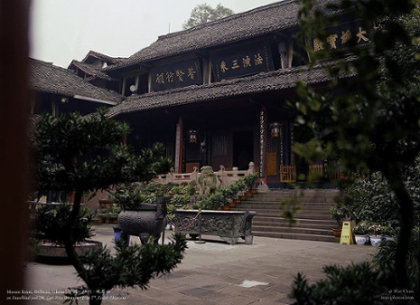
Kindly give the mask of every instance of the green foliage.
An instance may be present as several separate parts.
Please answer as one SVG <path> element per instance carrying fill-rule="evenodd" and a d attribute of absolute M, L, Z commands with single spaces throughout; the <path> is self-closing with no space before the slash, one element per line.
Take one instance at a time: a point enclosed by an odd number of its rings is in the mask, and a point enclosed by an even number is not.
<path fill-rule="evenodd" d="M 331 216 L 336 220 L 338 224 L 341 224 L 343 220 L 346 216 L 342 209 L 336 209 L 338 208 L 334 206 L 330 208 Z"/>
<path fill-rule="evenodd" d="M 380 235 L 393 236 L 395 235 L 397 230 L 390 225 L 391 224 L 385 225 L 365 221 L 361 221 L 353 228 L 353 232 L 354 234 L 363 235 L 369 234 L 374 235 Z"/>
<path fill-rule="evenodd" d="M 228 200 L 236 197 L 241 192 L 246 190 L 250 190 L 250 185 L 252 189 L 252 187 L 255 183 L 257 178 L 257 174 L 249 174 L 236 181 L 231 185 L 226 187 L 222 187 L 206 197 L 202 197 L 192 205 L 196 209 L 215 210 L 219 209 L 225 205 Z"/>
<path fill-rule="evenodd" d="M 298 224 L 298 220 L 294 217 L 296 213 L 300 213 L 301 209 L 302 202 L 300 200 L 296 199 L 285 199 L 287 200 L 282 200 L 279 207 L 282 212 L 282 217 L 289 221 L 289 226 L 297 225 Z"/>
<path fill-rule="evenodd" d="M 248 190 L 252 190 L 255 186 L 256 181 L 257 181 L 258 176 L 255 172 L 254 174 L 249 174 L 247 175 L 243 178 L 244 180 L 245 185 Z"/>
<path fill-rule="evenodd" d="M 195 183 L 185 183 L 179 184 L 169 183 L 164 185 L 160 184 L 141 184 L 135 183 L 133 184 L 127 184 L 118 188 L 112 197 L 113 202 L 125 210 L 135 210 L 140 208 L 143 203 L 152 203 L 156 202 L 158 197 L 162 196 L 168 198 L 169 217 L 172 217 L 173 211 L 177 208 L 183 208 L 188 206 L 192 198 L 195 198 L 196 191 L 195 190 Z"/>
<path fill-rule="evenodd" d="M 97 113 L 83 119 L 77 112 L 54 117 L 49 114 L 44 114 L 37 120 L 34 130 L 33 141 L 37 161 L 35 170 L 37 183 L 37 189 L 40 194 L 44 194 L 50 190 L 70 192 L 76 190 L 87 191 L 107 188 L 111 185 L 125 181 L 142 181 L 151 179 L 158 173 L 168 170 L 170 162 L 167 158 L 163 157 L 163 144 L 157 144 L 151 148 L 142 150 L 139 156 L 133 155 L 130 146 L 123 145 L 122 141 L 128 131 L 128 127 L 125 123 L 105 118 L 105 113 Z"/>
<path fill-rule="evenodd" d="M 101 301 L 104 293 L 116 286 L 123 288 L 130 287 L 138 287 L 142 289 L 146 289 L 150 280 L 157 277 L 171 272 L 181 261 L 184 253 L 187 248 L 186 237 L 180 234 L 175 234 L 173 241 L 166 245 L 158 245 L 150 242 L 142 246 L 137 245 L 129 246 L 121 244 L 116 248 L 116 256 L 111 255 L 109 249 L 103 248 L 90 252 L 85 256 L 81 258 L 86 270 L 84 279 L 88 285 L 89 289 L 85 288 L 79 291 L 74 292 L 70 297 L 77 301 L 77 297 L 88 294 L 91 300 Z"/>
<path fill-rule="evenodd" d="M 420 151 L 420 109 L 419 105 L 420 87 L 420 42 L 420 10 L 413 0 L 396 0 L 336 1 L 330 5 L 313 0 L 300 0 L 302 5 L 298 17 L 300 26 L 303 30 L 301 36 L 310 57 L 312 66 L 322 62 L 330 79 L 324 90 L 316 90 L 303 82 L 297 83 L 299 102 L 295 103 L 298 114 L 296 124 L 312 131 L 313 142 L 302 143 L 299 148 L 307 156 L 313 155 L 314 140 L 329 158 L 338 158 L 346 170 L 361 173 L 380 171 L 386 179 L 389 187 L 395 196 L 399 208 L 389 213 L 398 213 L 399 233 L 395 272 L 401 287 L 408 287 L 408 278 L 405 267 L 409 242 L 415 214 L 413 199 L 409 193 L 402 174 L 405 167 L 413 164 Z M 369 37 L 369 44 L 360 47 L 354 37 L 348 47 L 340 50 L 331 48 L 327 41 L 331 29 L 342 22 L 336 11 L 341 11 L 352 20 L 356 20 L 365 29 L 370 29 L 373 24 L 377 25 Z M 309 43 L 315 38 L 320 39 L 325 47 L 322 52 L 314 52 Z"/>
<path fill-rule="evenodd" d="M 381 171 L 388 163 L 397 160 L 406 164 L 411 163 L 420 149 L 418 116 L 420 117 L 418 102 L 420 87 L 418 80 L 420 69 L 420 62 L 414 58 L 420 51 L 420 45 L 411 39 L 419 36 L 420 25 L 417 11 L 413 10 L 412 1 L 402 1 L 400 8 L 390 9 L 394 1 L 383 1 L 379 10 L 371 8 L 379 6 L 372 0 L 363 5 L 361 1 L 342 1 L 337 5 L 356 19 L 366 15 L 367 20 L 361 19 L 362 26 L 369 28 L 372 23 L 384 18 L 371 37 L 372 47 L 350 47 L 344 50 L 328 49 L 326 38 L 330 33 L 325 30 L 330 25 L 339 24 L 338 17 L 327 15 L 310 0 L 304 0 L 299 19 L 307 43 L 316 37 L 324 41 L 327 48 L 322 52 L 316 52 L 307 44 L 307 49 L 311 56 L 311 64 L 315 65 L 320 60 L 341 58 L 345 55 L 356 55 L 352 60 L 341 60 L 327 69 L 331 77 L 327 92 L 318 93 L 304 83 L 298 85 L 299 102 L 296 106 L 300 114 L 296 123 L 305 125 L 311 129 L 315 138 L 304 147 L 300 146 L 299 151 L 306 151 L 306 156 L 315 151 L 314 144 L 326 154 L 333 152 L 340 157 L 346 168 L 364 170 L 368 168 Z M 412 15 L 403 18 L 389 17 L 412 12 Z M 353 75 L 357 73 L 357 78 L 343 78 L 343 75 Z M 392 11 L 391 15 L 384 15 L 386 10 Z M 334 90 L 339 90 L 341 94 L 335 94 Z"/>
<path fill-rule="evenodd" d="M 81 209 L 73 226 L 70 222 L 70 216 L 72 208 L 70 204 L 50 205 L 48 204 L 37 207 L 36 212 L 35 224 L 36 236 L 38 240 L 47 240 L 59 244 L 63 244 L 67 241 L 67 236 L 65 233 L 71 226 L 74 243 L 83 241 L 93 235 L 89 223 L 92 217 L 89 213 L 87 209 Z"/>
<path fill-rule="evenodd" d="M 139 184 L 127 184 L 123 187 L 118 187 L 114 194 L 112 195 L 111 200 L 116 204 L 120 206 L 122 210 L 136 210 L 140 208 L 142 203 L 147 202 L 148 196 L 142 193 Z"/>
<path fill-rule="evenodd" d="M 121 208 L 119 206 L 115 205 L 110 209 L 106 208 L 101 209 L 96 213 L 96 217 L 100 219 L 104 219 L 115 220 L 118 218 L 118 214 L 121 212 Z"/>
<path fill-rule="evenodd" d="M 189 19 L 184 23 L 183 28 L 186 29 L 190 28 L 226 17 L 233 14 L 233 10 L 223 7 L 220 3 L 214 9 L 210 6 L 205 3 L 196 6 L 192 11 Z"/>
<path fill-rule="evenodd" d="M 37 180 L 37 190 L 40 196 L 51 190 L 69 192 L 75 191 L 75 198 L 72 208 L 63 208 L 57 212 L 46 210 L 40 214 L 39 221 L 44 238 L 64 244 L 71 263 L 88 286 L 88 294 L 90 298 L 90 304 L 100 304 L 102 300 L 102 293 L 100 289 L 110 289 L 119 281 L 113 263 L 108 263 L 114 259 L 103 249 L 98 252 L 95 257 L 95 262 L 84 261 L 85 265 L 74 249 L 75 242 L 82 240 L 90 234 L 85 223 L 79 213 L 82 194 L 99 189 L 104 189 L 117 184 L 149 180 L 159 173 L 168 171 L 171 162 L 163 155 L 163 144 L 157 144 L 150 148 L 143 149 L 139 155 L 134 155 L 130 147 L 121 143 L 128 132 L 128 125 L 115 120 L 106 119 L 105 112 L 101 111 L 83 118 L 78 113 L 63 114 L 57 117 L 45 114 L 38 119 L 35 125 L 33 137 L 34 150 L 36 163 L 34 170 Z M 143 265 L 150 261 L 150 272 L 144 272 L 143 280 L 147 281 L 147 276 L 154 272 L 160 273 L 169 270 L 162 262 L 162 257 L 168 259 L 168 263 L 178 262 L 183 257 L 175 253 L 164 255 L 158 250 L 149 249 L 144 258 Z M 122 201 L 126 204 L 131 204 L 135 200 L 126 202 L 123 194 L 119 194 Z M 131 268 L 130 261 L 125 261 L 128 265 L 122 267 Z M 111 272 L 109 277 L 105 272 Z M 177 246 L 173 247 L 182 250 Z"/>
<path fill-rule="evenodd" d="M 295 305 L 316 305 L 320 304 L 329 305 L 329 304 L 352 305 L 356 304 L 361 305 L 381 304 L 381 296 L 387 291 L 383 284 L 383 280 L 380 278 L 379 273 L 372 268 L 371 264 L 366 262 L 358 264 L 352 264 L 346 267 L 332 266 L 327 266 L 323 268 L 324 272 L 328 277 L 313 284 L 309 284 L 306 278 L 300 273 L 296 276 L 290 297 L 297 299 Z"/>
<path fill-rule="evenodd" d="M 353 233 L 359 235 L 366 235 L 372 233 L 369 228 L 370 226 L 370 224 L 364 221 L 360 221 L 353 229 Z"/>
<path fill-rule="evenodd" d="M 380 246 L 378 253 L 374 256 L 373 263 L 376 268 L 385 282 L 387 287 L 396 287 L 395 276 L 395 264 L 397 245 L 394 241 L 388 241 Z M 420 260 L 420 230 L 419 225 L 413 228 L 412 236 L 413 237 L 410 242 L 407 261 L 407 270 L 409 278 L 410 289 L 414 290 L 414 296 L 417 296 L 416 299 L 418 303 L 420 300 L 420 281 L 419 283 L 420 275 L 420 268 L 419 264 Z"/>
<path fill-rule="evenodd" d="M 399 223 L 398 202 L 387 181 L 380 172 L 376 172 L 364 179 L 356 179 L 342 186 L 342 196 L 338 199 L 336 208 L 337 212 L 343 214 L 357 222 L 362 221 L 374 222 L 385 226 L 389 225 L 396 227 Z M 413 200 L 415 213 L 414 212 L 415 222 L 419 222 L 420 202 L 420 158 L 417 158 L 416 162 L 412 165 L 406 168 L 403 173 L 404 183 L 410 196 Z"/>
<path fill-rule="evenodd" d="M 419 238 L 419 226 L 413 229 L 413 238 L 410 244 L 407 265 L 410 286 L 405 290 L 398 289 L 397 283 L 395 277 L 395 265 L 397 245 L 394 241 L 387 241 L 381 245 L 377 254 L 375 255 L 372 263 L 367 263 L 353 264 L 347 267 L 327 266 L 323 268 L 328 278 L 316 282 L 315 284 L 309 284 L 305 276 L 299 273 L 296 275 L 290 297 L 297 299 L 293 304 L 306 305 L 329 304 L 379 304 L 417 304 L 415 303 L 409 303 L 405 300 L 414 299 L 419 303 L 419 263 L 420 259 Z M 406 297 L 407 299 L 398 303 L 398 297 Z M 368 225 L 364 225 L 367 231 Z"/>

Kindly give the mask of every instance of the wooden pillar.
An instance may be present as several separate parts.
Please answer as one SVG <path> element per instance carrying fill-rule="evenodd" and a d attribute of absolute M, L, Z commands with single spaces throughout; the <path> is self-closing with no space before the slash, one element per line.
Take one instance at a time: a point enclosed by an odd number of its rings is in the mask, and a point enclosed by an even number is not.
<path fill-rule="evenodd" d="M 260 124 L 260 159 L 259 172 L 259 176 L 262 182 L 267 183 L 266 171 L 266 167 L 267 135 L 267 113 L 266 108 L 267 107 L 263 106 L 262 107 L 259 114 Z"/>
<path fill-rule="evenodd" d="M 183 127 L 183 119 L 181 115 L 178 120 L 178 123 L 176 127 L 175 154 L 175 171 L 176 173 L 180 173 L 182 172 L 183 160 L 183 132 L 184 134 Z"/>
<path fill-rule="evenodd" d="M 150 72 L 148 72 L 148 93 L 152 92 L 152 76 Z"/>
<path fill-rule="evenodd" d="M 291 161 L 290 160 L 291 165 L 295 165 L 295 158 L 293 150 L 294 140 L 294 130 L 293 121 L 290 121 L 290 145 L 291 145 L 290 150 L 290 154 L 291 154 L 290 159 Z"/>

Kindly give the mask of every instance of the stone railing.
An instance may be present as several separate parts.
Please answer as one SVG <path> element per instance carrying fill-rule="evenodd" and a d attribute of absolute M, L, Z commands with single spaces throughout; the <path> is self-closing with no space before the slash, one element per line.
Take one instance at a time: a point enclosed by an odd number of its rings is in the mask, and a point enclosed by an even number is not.
<path fill-rule="evenodd" d="M 222 186 L 228 186 L 247 175 L 255 173 L 255 166 L 253 162 L 250 162 L 248 170 L 233 170 L 227 171 L 223 165 L 221 165 L 219 170 L 214 172 L 217 179 L 217 187 Z M 189 173 L 175 173 L 172 171 L 166 174 L 158 175 L 154 180 L 153 178 L 152 183 L 161 184 L 174 183 L 179 184 L 184 182 L 189 183 L 195 181 L 197 184 L 201 175 L 201 174 L 197 168 L 195 167 L 193 172 Z"/>

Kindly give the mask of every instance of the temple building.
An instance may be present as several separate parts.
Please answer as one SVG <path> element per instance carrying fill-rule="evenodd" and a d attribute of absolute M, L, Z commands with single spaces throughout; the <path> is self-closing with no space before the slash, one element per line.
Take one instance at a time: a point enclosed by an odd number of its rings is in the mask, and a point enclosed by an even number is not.
<path fill-rule="evenodd" d="M 302 137 L 299 130 L 294 127 L 294 111 L 286 104 L 296 98 L 295 88 L 297 80 L 301 80 L 321 89 L 327 84 L 328 77 L 322 65 L 308 69 L 309 55 L 299 44 L 296 37 L 299 30 L 297 17 L 299 6 L 295 1 L 286 0 L 234 15 L 186 30 L 159 36 L 156 42 L 127 58 L 114 58 L 92 51 L 80 62 L 73 60 L 68 69 L 85 84 L 103 90 L 108 96 L 102 96 L 93 89 L 94 97 L 87 100 L 88 94 L 70 93 L 70 98 L 117 104 L 109 109 L 109 117 L 126 121 L 130 124 L 132 130 L 128 142 L 138 149 L 156 142 L 165 144 L 167 156 L 173 160 L 175 173 L 188 173 L 207 164 L 218 170 L 221 165 L 227 170 L 246 170 L 252 160 L 262 181 L 272 187 L 280 187 L 286 183 L 304 180 L 313 172 L 330 179 L 336 179 L 339 173 L 335 162 L 321 160 L 316 164 L 308 164 L 293 153 L 292 148 L 294 142 Z M 354 21 L 348 21 L 343 15 L 342 22 L 328 40 L 331 48 L 345 48 L 351 37 L 358 37 L 357 43 L 363 44 L 369 41 L 368 33 Z M 324 48 L 316 39 L 310 42 L 315 50 Z"/>
<path fill-rule="evenodd" d="M 295 130 L 293 122 L 294 113 L 287 106 L 287 101 L 296 98 L 295 85 L 299 79 L 319 88 L 323 87 L 328 79 L 323 67 L 307 68 L 308 55 L 299 45 L 296 38 L 299 29 L 297 19 L 299 5 L 294 1 L 282 1 L 228 17 L 183 31 L 160 36 L 156 42 L 112 66 L 102 69 L 111 77 L 120 81 L 120 93 L 126 97 L 124 101 L 110 110 L 110 117 L 128 121 L 133 129 L 130 142 L 136 146 L 144 146 L 159 141 L 165 144 L 167 153 L 173 160 L 175 173 L 192 172 L 195 167 L 199 168 L 203 165 L 211 165 L 215 171 L 222 165 L 227 169 L 247 169 L 250 161 L 254 162 L 262 180 L 269 185 L 278 187 L 285 183 L 303 179 L 312 173 L 328 174 L 332 180 L 339 174 L 336 168 L 331 169 L 332 163 L 321 160 L 316 164 L 307 164 L 292 153 L 292 145 L 299 135 L 299 130 Z M 343 16 L 343 22 L 328 40 L 333 48 L 343 48 L 352 36 L 361 37 L 357 43 L 366 43 L 368 39 L 367 33 L 354 22 L 348 21 Z M 315 39 L 312 43 L 315 50 L 323 47 Z"/>

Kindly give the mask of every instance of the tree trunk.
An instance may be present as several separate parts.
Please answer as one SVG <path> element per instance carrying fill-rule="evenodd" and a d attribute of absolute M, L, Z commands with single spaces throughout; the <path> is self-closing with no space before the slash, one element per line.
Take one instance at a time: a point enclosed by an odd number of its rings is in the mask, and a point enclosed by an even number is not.
<path fill-rule="evenodd" d="M 408 192 L 404 184 L 401 171 L 398 166 L 390 166 L 384 174 L 389 184 L 392 191 L 394 192 L 399 204 L 400 220 L 400 229 L 396 253 L 395 270 L 395 275 L 397 287 L 402 288 L 409 288 L 409 280 L 407 272 L 407 265 L 406 265 L 413 224 L 413 215 L 414 211 L 413 206 L 413 201 Z"/>
<path fill-rule="evenodd" d="M 78 255 L 75 250 L 75 244 L 72 232 L 72 228 L 78 215 L 80 211 L 80 206 L 82 195 L 82 191 L 75 191 L 75 197 L 68 225 L 67 232 L 66 231 L 67 236 L 65 244 L 66 253 L 71 263 L 76 270 L 79 276 L 87 283 L 87 276 L 86 271 Z"/>
<path fill-rule="evenodd" d="M 101 305 L 102 301 L 103 294 L 95 289 L 91 289 L 90 285 L 86 270 L 83 265 L 78 254 L 76 253 L 74 240 L 72 234 L 72 229 L 79 213 L 80 209 L 81 200 L 83 192 L 76 190 L 71 214 L 69 220 L 67 232 L 67 237 L 65 245 L 66 252 L 71 264 L 72 264 L 75 269 L 80 277 L 86 284 L 89 290 L 89 305 Z"/>
<path fill-rule="evenodd" d="M 92 305 L 100 305 L 102 303 L 102 299 L 103 295 L 102 293 L 97 293 L 96 291 L 92 291 L 92 293 L 89 293 L 89 304 Z"/>

